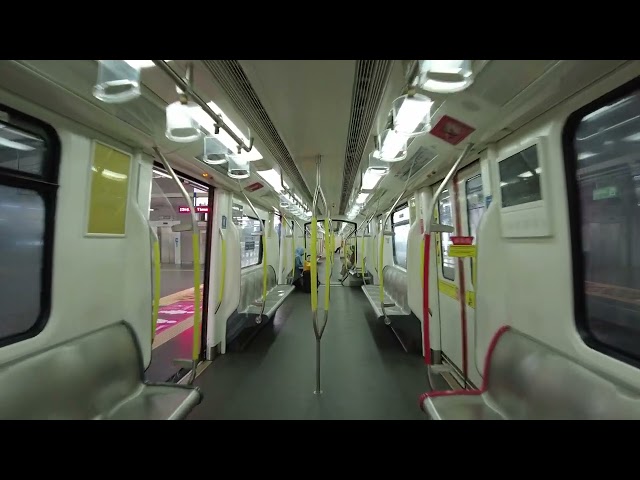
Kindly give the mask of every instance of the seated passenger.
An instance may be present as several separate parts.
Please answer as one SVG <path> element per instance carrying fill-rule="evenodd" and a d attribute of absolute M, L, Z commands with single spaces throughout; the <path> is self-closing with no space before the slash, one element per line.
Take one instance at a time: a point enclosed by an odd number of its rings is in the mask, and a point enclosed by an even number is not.
<path fill-rule="evenodd" d="M 297 288 L 302 288 L 303 273 L 304 265 L 303 258 L 304 252 L 304 248 L 298 247 L 295 252 L 296 256 L 295 257 L 295 267 L 294 272 L 293 285 Z"/>
<path fill-rule="evenodd" d="M 348 261 L 348 265 L 350 268 L 355 266 L 356 259 L 355 248 L 356 247 L 352 247 L 349 253 Z"/>

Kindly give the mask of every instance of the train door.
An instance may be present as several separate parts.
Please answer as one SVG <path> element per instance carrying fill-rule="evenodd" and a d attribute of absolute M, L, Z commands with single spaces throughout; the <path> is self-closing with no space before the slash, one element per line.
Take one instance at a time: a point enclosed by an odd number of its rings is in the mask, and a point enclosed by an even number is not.
<path fill-rule="evenodd" d="M 177 172 L 181 185 L 177 185 L 163 167 L 157 164 L 153 170 L 150 202 L 149 225 L 157 231 L 160 245 L 160 296 L 159 309 L 152 351 L 152 361 L 146 372 L 147 380 L 161 382 L 178 380 L 186 371 L 182 362 L 174 362 L 179 359 L 191 359 L 192 355 L 194 336 L 195 289 L 194 278 L 198 269 L 200 280 L 200 304 L 201 318 L 206 319 L 208 297 L 203 293 L 208 291 L 211 232 L 211 217 L 213 189 L 205 183 Z M 196 270 L 193 231 L 175 228 L 181 224 L 191 224 L 190 206 L 196 207 L 199 242 L 199 264 Z M 200 339 L 206 339 L 206 321 L 201 321 Z M 188 203 L 184 196 L 185 192 L 189 199 Z"/>
<path fill-rule="evenodd" d="M 457 263 L 455 258 L 449 256 L 450 234 L 445 232 L 441 232 L 434 235 L 434 245 L 436 256 L 440 317 L 441 347 L 443 356 L 447 361 L 455 366 L 459 377 L 462 370 L 463 361 L 462 334 L 460 318 L 459 290 L 457 284 Z M 437 202 L 436 215 L 436 222 L 454 227 L 456 219 L 454 209 L 451 183 L 442 192 Z M 434 185 L 434 193 L 439 185 Z"/>
<path fill-rule="evenodd" d="M 480 161 L 476 161 L 456 174 L 454 187 L 456 200 L 454 211 L 456 219 L 455 226 L 455 235 L 469 236 L 473 237 L 473 244 L 477 244 L 477 230 L 480 220 L 486 209 Z M 464 307 L 460 307 L 461 329 L 463 319 L 466 323 L 466 335 L 463 328 L 463 336 L 466 341 L 467 374 L 470 381 L 477 386 L 481 385 L 482 365 L 477 364 L 475 352 L 475 309 L 476 271 L 475 260 L 472 256 L 465 258 L 455 258 L 459 275 L 457 282 L 459 294 L 464 300 Z M 465 315 L 464 320 L 461 315 Z"/>

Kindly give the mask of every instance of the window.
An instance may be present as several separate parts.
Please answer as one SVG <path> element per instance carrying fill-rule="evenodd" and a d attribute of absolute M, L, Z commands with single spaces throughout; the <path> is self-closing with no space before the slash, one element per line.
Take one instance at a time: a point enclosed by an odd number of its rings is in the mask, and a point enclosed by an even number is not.
<path fill-rule="evenodd" d="M 635 80 L 635 90 L 626 85 L 572 114 L 566 124 L 563 136 L 572 238 L 576 324 L 585 343 L 591 347 L 625 362 L 640 366 L 640 248 L 640 131 L 640 91 Z"/>
<path fill-rule="evenodd" d="M 282 225 L 281 216 L 277 214 L 274 214 L 274 229 L 277 235 L 278 239 L 278 249 L 280 250 L 281 237 L 281 233 Z"/>
<path fill-rule="evenodd" d="M 479 174 L 465 181 L 465 191 L 467 207 L 468 229 L 469 235 L 474 237 L 474 243 L 477 243 L 477 229 L 481 218 L 486 208 L 485 205 L 485 200 L 483 192 L 482 178 L 480 174 Z M 471 258 L 471 278 L 475 280 L 475 258 Z M 473 284 L 476 281 L 472 280 Z"/>
<path fill-rule="evenodd" d="M 450 257 L 448 254 L 450 243 L 450 234 L 446 232 L 441 232 L 441 243 L 442 271 L 443 277 L 454 282 L 455 278 L 455 263 L 454 258 Z M 442 192 L 438 201 L 438 205 L 439 223 L 443 225 L 453 226 L 453 221 L 451 207 L 451 201 L 450 194 L 448 189 L 444 189 Z"/>
<path fill-rule="evenodd" d="M 540 180 L 540 170 L 537 146 L 533 145 L 518 153 L 499 162 L 500 187 L 503 208 L 514 206 L 537 201 L 542 200 L 542 194 Z"/>
<path fill-rule="evenodd" d="M 233 204 L 232 209 L 232 221 L 239 229 L 240 243 L 241 269 L 260 264 L 262 260 L 263 250 L 262 238 L 260 234 L 261 228 L 261 220 L 244 215 L 242 205 Z"/>
<path fill-rule="evenodd" d="M 393 252 L 393 258 L 396 265 L 406 269 L 407 267 L 407 241 L 410 227 L 409 208 L 407 205 L 392 213 L 392 221 L 391 226 L 393 234 L 392 240 Z"/>
<path fill-rule="evenodd" d="M 37 335 L 44 327 L 49 315 L 51 287 L 53 242 L 58 168 L 60 147 L 57 135 L 50 126 L 0 105 L 0 232 L 0 301 L 3 311 L 0 321 L 0 346 L 14 343 Z"/>

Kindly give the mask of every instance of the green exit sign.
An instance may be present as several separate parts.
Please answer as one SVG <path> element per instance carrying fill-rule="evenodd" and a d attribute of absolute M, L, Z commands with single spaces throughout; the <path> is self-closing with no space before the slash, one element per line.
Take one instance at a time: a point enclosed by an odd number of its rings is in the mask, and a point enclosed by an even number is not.
<path fill-rule="evenodd" d="M 618 196 L 618 191 L 617 187 L 613 186 L 598 188 L 593 191 L 593 200 L 601 200 L 605 199 L 614 198 Z"/>

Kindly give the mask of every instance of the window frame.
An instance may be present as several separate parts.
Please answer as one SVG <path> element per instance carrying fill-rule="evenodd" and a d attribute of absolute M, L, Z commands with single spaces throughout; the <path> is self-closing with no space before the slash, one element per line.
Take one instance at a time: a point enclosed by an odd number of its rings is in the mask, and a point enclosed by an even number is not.
<path fill-rule="evenodd" d="M 41 174 L 36 174 L 18 171 L 10 168 L 0 167 L 0 184 L 8 187 L 32 191 L 42 198 L 44 207 L 44 231 L 43 238 L 40 295 L 40 311 L 33 325 L 26 331 L 5 337 L 0 337 L 0 348 L 32 338 L 36 336 L 43 331 L 50 317 L 52 302 L 53 264 L 56 210 L 61 147 L 58 134 L 54 127 L 43 121 L 0 103 L 0 121 L 11 126 L 42 138 L 45 144 L 45 150 L 43 154 L 43 169 Z"/>
<path fill-rule="evenodd" d="M 392 241 L 392 254 L 394 265 L 407 270 L 408 260 L 407 258 L 407 263 L 403 266 L 398 263 L 396 253 L 395 228 L 397 226 L 411 225 L 411 221 L 409 203 L 405 202 L 404 204 L 396 208 L 392 213 L 390 217 L 391 221 Z M 399 211 L 406 208 L 408 216 L 407 219 L 396 223 L 394 223 L 394 215 Z M 407 233 L 407 241 L 408 239 L 408 232 Z"/>
<path fill-rule="evenodd" d="M 575 145 L 575 135 L 584 117 L 607 105 L 623 98 L 640 89 L 640 76 L 612 90 L 572 112 L 567 118 L 562 130 L 561 139 L 564 164 L 565 181 L 567 193 L 567 213 L 569 222 L 571 257 L 573 280 L 573 301 L 575 326 L 584 343 L 590 348 L 615 359 L 640 369 L 640 357 L 635 357 L 627 352 L 598 340 L 591 331 L 588 323 L 587 312 L 585 280 L 585 268 L 583 255 L 582 226 L 582 214 L 583 208 L 580 198 L 580 190 L 577 177 L 578 161 Z"/>
<path fill-rule="evenodd" d="M 259 247 L 258 262 L 254 264 L 243 266 L 241 266 L 241 270 L 250 268 L 258 266 L 262 264 L 263 260 L 264 241 L 262 237 L 266 235 L 265 228 L 265 221 L 261 219 L 247 215 L 243 211 L 243 216 L 251 220 L 258 221 L 262 222 L 262 229 L 263 235 L 258 235 L 259 241 L 258 239 Z"/>
<path fill-rule="evenodd" d="M 453 266 L 445 265 L 445 256 L 444 247 L 445 243 L 443 237 L 445 232 L 439 232 L 440 242 L 441 273 L 443 278 L 448 281 L 452 282 L 456 282 L 456 262 L 453 260 Z M 453 189 L 449 187 L 445 187 L 440 194 L 440 197 L 445 191 L 448 191 L 450 196 L 451 221 L 454 225 L 453 212 Z M 439 197 L 437 200 L 438 223 L 442 223 L 441 201 Z M 452 278 L 448 277 L 445 268 L 453 270 Z M 447 254 L 447 258 L 454 258 Z M 448 234 L 450 239 L 451 234 Z M 455 228 L 452 224 L 451 226 Z"/>
<path fill-rule="evenodd" d="M 481 181 L 480 185 L 483 196 L 483 212 L 481 218 L 487 210 L 486 203 L 486 198 L 484 194 L 484 185 L 481 170 L 477 174 L 467 178 L 464 183 L 464 191 L 466 208 L 467 220 L 467 229 L 469 236 L 474 235 L 474 244 L 477 244 L 477 232 L 472 232 L 471 216 L 470 213 L 471 212 L 470 205 L 468 200 L 469 194 L 468 187 L 469 189 L 469 182 L 479 177 Z M 472 281 L 472 285 L 475 287 L 473 280 L 475 278 L 474 273 L 476 257 L 470 257 L 470 269 Z"/>

